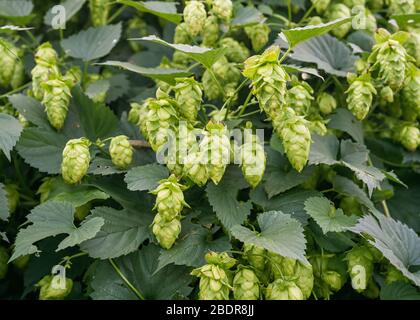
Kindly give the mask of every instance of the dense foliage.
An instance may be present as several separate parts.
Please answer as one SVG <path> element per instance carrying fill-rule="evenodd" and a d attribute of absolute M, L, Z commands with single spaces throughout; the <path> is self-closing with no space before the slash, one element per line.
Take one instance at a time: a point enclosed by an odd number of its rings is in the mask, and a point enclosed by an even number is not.
<path fill-rule="evenodd" d="M 420 299 L 420 13 L 419 0 L 233 0 L 178 1 L 80 0 L 50 1 L 0 0 L 0 240 L 0 299 L 229 299 L 244 300 L 363 299 Z"/>

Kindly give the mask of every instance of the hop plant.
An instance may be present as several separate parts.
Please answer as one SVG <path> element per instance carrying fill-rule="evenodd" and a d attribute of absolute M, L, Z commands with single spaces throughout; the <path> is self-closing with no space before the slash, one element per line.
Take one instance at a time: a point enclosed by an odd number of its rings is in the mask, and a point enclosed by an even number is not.
<path fill-rule="evenodd" d="M 4 279 L 6 276 L 8 269 L 9 254 L 7 250 L 7 249 L 2 246 L 0 246 L 0 280 Z"/>
<path fill-rule="evenodd" d="M 204 4 L 196 0 L 192 0 L 187 2 L 183 12 L 184 20 L 187 28 L 192 36 L 196 36 L 203 30 L 205 23 L 207 15 Z"/>
<path fill-rule="evenodd" d="M 249 56 L 249 51 L 247 47 L 243 44 L 230 37 L 227 37 L 222 39 L 219 43 L 221 47 L 226 49 L 226 56 L 228 60 L 232 62 L 241 63 L 246 60 Z"/>
<path fill-rule="evenodd" d="M 188 31 L 188 27 L 185 22 L 183 22 L 176 26 L 174 36 L 174 43 L 179 44 L 187 44 L 191 43 L 192 39 L 191 36 Z"/>
<path fill-rule="evenodd" d="M 123 135 L 120 135 L 113 138 L 112 139 L 110 144 L 109 151 L 111 158 L 113 164 L 119 168 L 126 168 L 132 163 L 134 150 L 129 141 L 127 136 Z"/>
<path fill-rule="evenodd" d="M 266 300 L 303 300 L 304 298 L 301 290 L 293 281 L 289 281 L 281 279 L 277 279 L 268 285 L 265 291 L 265 296 Z"/>
<path fill-rule="evenodd" d="M 288 107 L 292 108 L 298 115 L 307 115 L 313 99 L 312 93 L 313 95 L 313 89 L 305 82 L 300 82 L 302 83 L 297 82 L 297 84 L 292 87 L 287 93 L 287 102 Z"/>
<path fill-rule="evenodd" d="M 168 250 L 172 247 L 179 235 L 181 231 L 181 223 L 178 218 L 168 221 L 159 213 L 157 213 L 153 221 L 152 231 L 161 247 Z"/>
<path fill-rule="evenodd" d="M 311 0 L 312 3 L 315 9 L 318 14 L 322 13 L 329 7 L 331 0 Z"/>
<path fill-rule="evenodd" d="M 239 267 L 234 277 L 233 282 L 233 288 L 234 298 L 237 300 L 258 300 L 260 296 L 260 289 L 259 280 L 257 276 L 254 271 L 250 268 L 244 267 Z"/>
<path fill-rule="evenodd" d="M 103 26 L 107 24 L 108 17 L 110 12 L 111 0 L 89 0 L 89 8 L 91 13 L 91 17 L 92 23 L 95 27 Z"/>
<path fill-rule="evenodd" d="M 331 114 L 337 107 L 337 101 L 331 94 L 324 92 L 317 97 L 317 103 L 321 112 L 322 113 L 326 115 Z"/>
<path fill-rule="evenodd" d="M 22 51 L 8 41 L 4 39 L 0 39 L 0 64 L 2 67 L 0 70 L 0 86 L 5 87 L 11 86 L 13 90 L 14 89 L 18 88 L 22 83 L 24 79 L 24 67 L 23 63 L 21 59 L 22 55 Z"/>
<path fill-rule="evenodd" d="M 206 264 L 200 268 L 194 269 L 191 273 L 191 275 L 196 276 L 200 278 L 199 287 L 199 292 L 198 296 L 200 300 L 228 300 L 231 287 L 229 281 L 228 276 L 225 270 L 221 267 L 214 264 Z"/>
<path fill-rule="evenodd" d="M 408 150 L 414 152 L 420 145 L 420 130 L 416 126 L 408 124 L 407 124 L 402 127 L 401 131 L 397 130 L 399 131 L 399 139 L 402 145 Z"/>
<path fill-rule="evenodd" d="M 352 286 L 356 291 L 361 292 L 365 290 L 372 276 L 373 272 L 373 264 L 374 258 L 370 250 L 365 246 L 356 246 L 347 253 L 345 258 L 347 262 L 348 266 L 348 271 L 351 278 L 351 282 Z"/>
<path fill-rule="evenodd" d="M 331 6 L 328 10 L 327 15 L 329 20 L 332 21 L 337 19 L 346 18 L 351 16 L 351 12 L 349 8 L 345 5 L 341 3 L 336 3 Z M 335 28 L 331 31 L 335 36 L 339 38 L 343 38 L 348 34 L 351 29 L 351 23 L 349 22 L 341 25 Z"/>
<path fill-rule="evenodd" d="M 202 94 L 203 96 L 201 85 L 193 78 L 177 78 L 175 87 L 173 89 L 175 93 L 175 98 L 179 107 L 179 111 L 182 117 L 192 123 L 195 123 L 202 99 Z"/>
<path fill-rule="evenodd" d="M 415 4 L 415 0 L 388 0 L 389 2 L 389 6 L 388 11 L 389 15 L 397 15 L 412 14 L 416 12 Z"/>
<path fill-rule="evenodd" d="M 247 260 L 252 267 L 257 270 L 262 272 L 265 269 L 266 261 L 265 257 L 266 251 L 264 248 L 260 247 L 250 244 L 245 244 L 243 248 L 244 255 Z"/>
<path fill-rule="evenodd" d="M 233 11 L 233 5 L 231 0 L 213 0 L 212 3 L 212 10 L 216 16 L 217 16 L 223 20 L 227 21 L 227 22 L 231 19 Z"/>
<path fill-rule="evenodd" d="M 6 193 L 7 202 L 8 208 L 9 213 L 12 214 L 15 212 L 18 206 L 20 197 L 18 189 L 18 186 L 14 184 L 8 184 L 4 186 L 4 190 Z"/>
<path fill-rule="evenodd" d="M 370 110 L 372 103 L 373 99 L 373 95 L 377 94 L 376 90 L 370 81 L 370 78 L 368 74 L 365 74 L 355 79 L 351 79 L 349 88 L 346 92 L 347 96 L 346 100 L 348 108 L 356 118 L 360 121 L 366 117 Z"/>
<path fill-rule="evenodd" d="M 245 130 L 244 139 L 244 144 L 240 148 L 240 153 L 241 167 L 243 175 L 248 183 L 254 188 L 259 184 L 262 179 L 264 175 L 266 164 L 266 157 L 263 145 L 261 143 L 258 137 L 252 133 L 250 128 L 247 130 Z"/>
<path fill-rule="evenodd" d="M 373 46 L 372 51 L 367 61 L 371 64 L 371 71 L 377 72 L 377 79 L 381 81 L 395 91 L 399 89 L 402 85 L 406 76 L 407 62 L 407 53 L 404 47 L 396 40 L 399 34 L 397 33 L 392 36 L 384 29 L 379 29 L 375 36 L 377 43 Z"/>
<path fill-rule="evenodd" d="M 264 23 L 260 23 L 260 24 L 249 26 L 244 28 L 244 30 L 248 37 L 251 41 L 252 47 L 255 52 L 259 52 L 261 50 L 265 47 L 269 40 L 269 36 L 271 31 L 268 25 Z"/>
<path fill-rule="evenodd" d="M 161 180 L 158 187 L 151 193 L 156 195 L 156 203 L 154 209 L 156 209 L 162 218 L 167 221 L 170 221 L 180 217 L 180 214 L 184 206 L 188 206 L 184 199 L 183 191 L 185 188 L 183 185 L 179 184 L 175 175 L 171 175 L 168 179 Z"/>
<path fill-rule="evenodd" d="M 39 300 L 62 300 L 66 298 L 71 292 L 73 287 L 73 283 L 72 279 L 65 278 L 65 283 L 60 283 L 60 281 L 55 280 L 55 276 L 47 275 L 40 280 L 35 286 L 40 288 L 39 296 Z"/>
<path fill-rule="evenodd" d="M 209 15 L 206 19 L 203 31 L 202 32 L 202 44 L 206 47 L 215 47 L 219 38 L 219 34 L 220 34 L 218 18 L 213 15 Z"/>
<path fill-rule="evenodd" d="M 61 171 L 64 181 L 70 184 L 75 184 L 81 181 L 86 174 L 89 168 L 90 158 L 89 146 L 91 144 L 89 140 L 85 138 L 81 138 L 77 139 L 73 139 L 68 141 L 63 151 L 63 160 L 61 166 Z"/>
<path fill-rule="evenodd" d="M 51 125 L 57 130 L 61 129 L 64 125 L 67 116 L 69 103 L 70 103 L 71 93 L 69 88 L 67 84 L 62 80 L 57 78 L 58 79 L 49 80 L 45 83 L 42 86 L 44 90 L 44 96 L 42 102 L 44 104 L 48 119 Z"/>

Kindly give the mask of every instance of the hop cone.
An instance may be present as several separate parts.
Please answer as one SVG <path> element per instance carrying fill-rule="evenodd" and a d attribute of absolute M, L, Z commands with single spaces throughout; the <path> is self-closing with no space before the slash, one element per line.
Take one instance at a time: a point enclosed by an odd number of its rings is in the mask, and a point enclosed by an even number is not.
<path fill-rule="evenodd" d="M 203 30 L 207 15 L 204 4 L 198 1 L 193 0 L 187 2 L 183 12 L 184 20 L 187 28 L 192 36 L 196 36 Z"/>
<path fill-rule="evenodd" d="M 359 202 L 355 197 L 349 196 L 344 196 L 340 201 L 340 207 L 346 215 L 350 216 L 352 215 L 356 215 L 361 216 L 363 213 L 362 208 Z"/>
<path fill-rule="evenodd" d="M 347 94 L 346 103 L 347 101 L 348 108 L 356 118 L 360 121 L 364 119 L 368 114 L 372 104 L 373 99 L 373 95 L 377 93 L 374 87 L 371 83 L 369 77 L 365 76 L 362 76 L 352 82 L 350 86 L 346 92 Z"/>
<path fill-rule="evenodd" d="M 80 82 L 82 78 L 82 72 L 80 68 L 80 67 L 75 66 L 71 68 L 70 68 L 64 75 L 62 80 L 66 83 L 69 88 L 73 88 L 76 84 L 80 83 Z"/>
<path fill-rule="evenodd" d="M 159 213 L 154 217 L 152 230 L 161 247 L 168 250 L 172 247 L 179 235 L 181 231 L 181 224 L 179 219 L 174 219 L 167 222 L 164 217 Z"/>
<path fill-rule="evenodd" d="M 134 149 L 130 144 L 127 136 L 123 135 L 113 137 L 110 144 L 109 151 L 111 157 L 112 163 L 116 166 L 120 168 L 126 168 L 132 163 Z"/>
<path fill-rule="evenodd" d="M 145 100 L 143 104 L 132 103 L 131 106 L 132 108 L 129 115 L 130 121 L 131 121 L 135 122 L 138 126 L 142 135 L 147 139 L 149 139 L 147 129 L 148 115 L 150 110 L 150 106 L 154 99 L 150 98 Z"/>
<path fill-rule="evenodd" d="M 303 83 L 293 86 L 287 93 L 287 103 L 288 107 L 292 108 L 298 115 L 307 115 L 312 101 L 314 99 L 312 95 L 313 91 L 311 87 L 307 83 Z"/>
<path fill-rule="evenodd" d="M 252 267 L 259 271 L 264 271 L 265 267 L 266 261 L 265 257 L 266 251 L 264 248 L 260 247 L 250 244 L 245 244 L 243 249 L 244 253 L 244 255 L 249 263 Z"/>
<path fill-rule="evenodd" d="M 110 6 L 112 1 L 110 0 L 89 0 L 89 7 L 91 14 L 91 18 L 93 26 L 97 27 L 106 25 L 107 23 L 108 18 L 111 6 Z"/>
<path fill-rule="evenodd" d="M 70 278 L 66 278 L 62 288 L 61 283 L 54 281 L 54 277 L 50 275 L 47 275 L 38 282 L 37 287 L 40 287 L 39 300 L 62 300 L 66 298 L 71 292 L 73 287 L 73 282 Z"/>
<path fill-rule="evenodd" d="M 45 83 L 49 81 L 49 79 L 57 78 L 59 75 L 59 71 L 57 66 L 45 66 L 41 64 L 37 64 L 31 71 L 32 77 L 32 90 L 35 98 L 41 101 L 44 97 L 44 87 Z"/>
<path fill-rule="evenodd" d="M 327 270 L 322 273 L 322 280 L 330 287 L 328 288 L 335 292 L 339 291 L 342 287 L 343 286 L 342 279 L 341 275 L 337 272 L 335 271 Z"/>
<path fill-rule="evenodd" d="M 226 56 L 228 60 L 232 62 L 241 63 L 245 61 L 249 56 L 249 51 L 247 47 L 243 44 L 230 37 L 227 37 L 222 39 L 219 43 L 222 48 L 226 48 Z"/>
<path fill-rule="evenodd" d="M 385 276 L 385 283 L 389 285 L 390 284 L 396 282 L 402 282 L 409 283 L 409 280 L 402 274 L 403 273 L 391 264 L 388 264 L 386 269 Z"/>
<path fill-rule="evenodd" d="M 21 59 L 22 54 L 20 50 L 11 43 L 3 39 L 0 39 L 0 65 L 2 66 L 0 70 L 0 85 L 4 87 L 10 86 L 14 89 L 19 87 L 22 83 L 24 79 L 24 67 L 23 63 Z"/>
<path fill-rule="evenodd" d="M 65 120 L 67 116 L 68 108 L 71 96 L 70 90 L 67 84 L 63 81 L 59 79 L 53 79 L 55 80 L 50 80 L 43 84 L 44 92 L 44 96 L 42 102 L 44 104 L 45 108 L 49 121 L 52 126 L 58 130 L 62 128 L 64 125 Z"/>
<path fill-rule="evenodd" d="M 200 278 L 199 289 L 199 300 L 228 300 L 230 291 L 229 279 L 224 269 L 216 265 L 212 264 L 207 264 L 198 269 L 194 269 L 190 274 Z"/>
<path fill-rule="evenodd" d="M 9 255 L 7 249 L 1 246 L 0 247 L 0 280 L 4 279 L 7 273 L 8 269 L 8 265 Z"/>
<path fill-rule="evenodd" d="M 8 205 L 8 210 L 10 214 L 14 213 L 16 210 L 19 203 L 19 197 L 20 199 L 18 188 L 18 186 L 13 184 L 8 184 L 4 186 L 4 191 L 6 192 L 6 196 Z"/>
<path fill-rule="evenodd" d="M 207 159 L 199 150 L 191 150 L 184 160 L 184 173 L 189 179 L 200 187 L 205 185 L 210 177 L 208 172 Z"/>
<path fill-rule="evenodd" d="M 265 47 L 269 40 L 270 29 L 268 25 L 264 23 L 260 23 L 260 24 L 249 26 L 244 28 L 245 32 L 251 41 L 252 47 L 255 52 L 259 52 L 261 50 Z"/>
<path fill-rule="evenodd" d="M 252 134 L 251 130 L 245 130 L 244 144 L 240 147 L 241 166 L 242 172 L 247 182 L 254 188 L 259 184 L 263 177 L 265 171 L 266 163 L 266 157 L 263 145 L 262 145 L 257 136 Z"/>
<path fill-rule="evenodd" d="M 307 25 L 310 26 L 323 24 L 323 21 L 321 17 L 317 16 L 315 16 L 311 17 L 307 22 Z"/>
<path fill-rule="evenodd" d="M 417 67 L 418 66 L 420 66 L 420 29 L 414 29 L 410 31 L 410 36 L 408 40 L 404 43 L 404 46 L 407 51 L 408 54 L 415 59 Z"/>
<path fill-rule="evenodd" d="M 180 24 L 175 28 L 174 41 L 174 43 L 179 44 L 188 44 L 192 42 L 191 36 L 188 32 L 188 27 L 185 22 Z"/>
<path fill-rule="evenodd" d="M 308 127 L 308 122 L 302 117 L 291 114 L 291 115 L 287 117 L 280 132 L 280 137 L 282 138 L 284 147 L 288 158 L 293 167 L 299 172 L 301 172 L 305 165 L 308 159 L 311 141 L 311 136 L 310 131 Z"/>
<path fill-rule="evenodd" d="M 78 139 L 73 139 L 68 141 L 63 151 L 63 160 L 61 166 L 61 170 L 64 181 L 70 184 L 75 184 L 81 181 L 86 174 L 89 168 L 90 158 L 90 154 L 89 149 L 90 143 L 88 139 L 84 138 L 80 138 Z"/>
<path fill-rule="evenodd" d="M 371 55 L 369 57 L 368 61 L 373 64 L 370 70 L 377 71 L 378 79 L 395 91 L 401 87 L 404 81 L 406 75 L 407 59 L 407 53 L 404 47 L 397 41 L 389 38 L 387 41 L 374 45 Z"/>
<path fill-rule="evenodd" d="M 380 102 L 379 102 L 381 106 L 386 106 L 386 105 L 391 103 L 394 102 L 394 93 L 390 87 L 388 86 L 386 86 L 382 88 L 380 92 Z"/>
<path fill-rule="evenodd" d="M 211 47 L 209 48 L 215 47 L 219 38 L 219 32 L 220 34 L 218 19 L 215 15 L 211 15 L 207 17 L 202 34 L 202 44 L 206 47 Z"/>
<path fill-rule="evenodd" d="M 233 5 L 231 0 L 213 0 L 212 3 L 212 10 L 216 16 L 226 21 L 228 21 L 231 19 L 233 10 Z"/>
<path fill-rule="evenodd" d="M 57 53 L 49 42 L 45 42 L 38 47 L 35 53 L 35 61 L 37 65 L 41 65 L 45 66 L 50 67 L 54 66 L 58 64 L 58 57 Z"/>
<path fill-rule="evenodd" d="M 405 148 L 410 151 L 414 152 L 420 145 L 420 131 L 416 126 L 412 125 L 404 125 L 400 133 L 399 132 L 400 141 Z"/>
<path fill-rule="evenodd" d="M 159 185 L 152 193 L 156 195 L 156 203 L 154 209 L 157 209 L 160 215 L 164 220 L 169 221 L 179 218 L 184 205 L 187 205 L 184 199 L 183 191 L 185 188 L 183 185 L 179 184 L 175 176 L 173 174 L 167 179 L 159 181 Z"/>
<path fill-rule="evenodd" d="M 389 15 L 397 15 L 412 14 L 416 12 L 415 4 L 415 0 L 389 0 L 389 6 L 388 11 Z"/>
<path fill-rule="evenodd" d="M 331 1 L 332 0 L 311 0 L 312 4 L 314 5 L 315 9 L 318 14 L 322 13 L 328 8 Z"/>
<path fill-rule="evenodd" d="M 294 282 L 278 279 L 268 285 L 265 291 L 265 296 L 266 300 L 303 300 L 304 298 L 302 292 L 298 286 Z"/>
<path fill-rule="evenodd" d="M 373 260 L 374 258 L 370 250 L 365 246 L 356 246 L 346 254 L 346 258 L 348 266 L 348 271 L 351 278 L 351 282 L 353 289 L 359 292 L 364 291 L 367 287 L 367 285 L 371 278 L 373 273 Z"/>
<path fill-rule="evenodd" d="M 175 98 L 179 106 L 179 111 L 182 117 L 183 117 L 191 123 L 195 123 L 202 99 L 202 90 L 200 84 L 192 77 L 190 78 L 176 78 L 176 85 L 173 89 L 175 93 Z"/>
<path fill-rule="evenodd" d="M 365 6 L 365 0 L 344 0 L 343 2 L 347 7 L 352 8 L 356 6 Z"/>
<path fill-rule="evenodd" d="M 233 281 L 233 288 L 234 298 L 237 300 L 258 300 L 260 296 L 260 291 L 259 280 L 257 276 L 253 270 L 249 268 L 243 267 L 236 272 Z"/>
<path fill-rule="evenodd" d="M 329 20 L 332 21 L 337 19 L 346 18 L 351 16 L 351 12 L 349 8 L 345 5 L 340 3 L 336 3 L 329 7 L 327 15 Z M 345 37 L 351 29 L 351 23 L 349 22 L 341 25 L 335 28 L 331 31 L 336 37 L 341 38 Z"/>
<path fill-rule="evenodd" d="M 415 115 L 413 118 L 420 117 L 420 69 L 413 67 L 405 81 L 405 83 L 402 89 L 402 95 L 404 108 L 406 108 Z"/>
<path fill-rule="evenodd" d="M 227 270 L 232 268 L 236 263 L 236 259 L 232 258 L 228 253 L 224 252 L 218 253 L 220 252 L 209 251 L 211 252 L 206 253 L 205 257 L 206 263 L 216 265 L 222 268 Z"/>

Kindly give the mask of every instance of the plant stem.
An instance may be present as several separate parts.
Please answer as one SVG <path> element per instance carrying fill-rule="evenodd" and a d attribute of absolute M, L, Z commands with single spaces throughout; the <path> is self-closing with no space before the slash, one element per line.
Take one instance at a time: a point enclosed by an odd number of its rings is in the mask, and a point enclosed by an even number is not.
<path fill-rule="evenodd" d="M 382 200 L 381 203 L 382 206 L 385 214 L 386 215 L 384 216 L 391 217 L 390 211 L 388 206 L 386 200 Z M 371 166 L 373 166 L 373 164 L 369 155 L 368 160 L 368 164 Z M 380 191 L 382 191 L 382 189 L 380 185 L 378 187 L 379 192 Z"/>
<path fill-rule="evenodd" d="M 292 50 L 290 46 L 280 59 L 279 62 L 280 65 L 287 57 L 291 51 Z"/>
<path fill-rule="evenodd" d="M 130 145 L 134 148 L 136 149 L 149 148 L 151 147 L 149 143 L 145 141 L 139 140 L 129 140 Z"/>
<path fill-rule="evenodd" d="M 292 22 L 292 7 L 291 0 L 289 0 L 287 1 L 288 9 L 288 25 L 290 26 Z"/>
<path fill-rule="evenodd" d="M 243 105 L 240 109 L 238 109 L 239 112 L 238 117 L 242 116 L 247 107 L 248 107 L 250 99 L 251 99 L 253 95 L 252 90 L 251 90 L 248 95 Z"/>
<path fill-rule="evenodd" d="M 32 41 L 34 46 L 38 46 L 39 44 L 38 40 L 36 39 L 30 30 L 25 30 L 26 34 L 30 37 Z"/>
<path fill-rule="evenodd" d="M 112 258 L 108 259 L 110 263 L 116 272 L 124 282 L 127 286 L 139 299 L 140 300 L 145 300 L 144 296 L 136 289 L 133 285 L 125 276 L 115 262 L 111 259 Z"/>
<path fill-rule="evenodd" d="M 311 13 L 314 9 L 315 8 L 313 3 L 312 6 L 306 11 L 304 15 L 300 20 L 298 23 L 299 24 L 301 24 Z"/>
<path fill-rule="evenodd" d="M 107 24 L 109 24 L 114 20 L 125 10 L 126 6 L 124 5 L 121 7 L 108 19 Z"/>
<path fill-rule="evenodd" d="M 4 94 L 0 96 L 0 98 L 5 98 L 12 94 L 13 94 L 22 90 L 30 86 L 31 84 L 31 82 L 29 82 L 25 84 Z"/>

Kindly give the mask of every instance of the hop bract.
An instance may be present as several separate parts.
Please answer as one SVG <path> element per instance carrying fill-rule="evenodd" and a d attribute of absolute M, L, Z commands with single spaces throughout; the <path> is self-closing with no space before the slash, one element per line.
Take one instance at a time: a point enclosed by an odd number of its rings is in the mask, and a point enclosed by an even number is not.
<path fill-rule="evenodd" d="M 84 138 L 80 138 L 78 139 L 73 139 L 68 141 L 63 151 L 63 160 L 61 166 L 61 171 L 64 181 L 70 184 L 75 184 L 81 181 L 86 174 L 89 168 L 90 160 L 90 156 L 89 147 L 91 143 L 88 139 Z"/>

